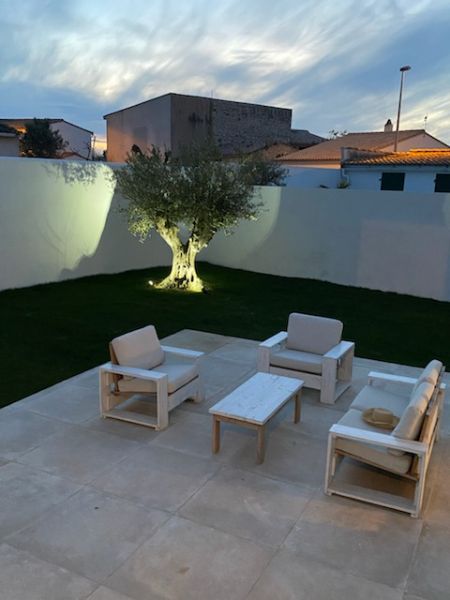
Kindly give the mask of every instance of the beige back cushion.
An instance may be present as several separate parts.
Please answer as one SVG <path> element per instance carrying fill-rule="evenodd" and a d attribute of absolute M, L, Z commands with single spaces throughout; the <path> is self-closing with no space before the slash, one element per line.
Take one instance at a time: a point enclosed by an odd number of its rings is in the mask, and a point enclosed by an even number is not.
<path fill-rule="evenodd" d="M 413 440 L 417 439 L 419 435 L 425 413 L 434 390 L 434 385 L 423 381 L 412 393 L 411 398 L 409 403 L 402 415 L 398 424 L 392 432 L 393 436 L 404 439 Z"/>
<path fill-rule="evenodd" d="M 290 349 L 317 354 L 324 354 L 341 341 L 343 325 L 340 321 L 333 319 L 297 313 L 290 313 L 288 323 L 288 335 L 286 343 L 286 347 Z"/>
<path fill-rule="evenodd" d="M 416 389 L 421 383 L 426 382 L 431 384 L 436 385 L 436 383 L 443 365 L 439 360 L 433 359 L 428 364 L 422 372 L 418 378 L 417 382 L 414 387 Z"/>
<path fill-rule="evenodd" d="M 112 340 L 111 344 L 113 348 L 119 364 L 125 366 L 147 369 L 152 369 L 162 363 L 164 359 L 164 353 L 162 349 L 154 326 L 148 326 L 141 329 L 123 335 Z"/>

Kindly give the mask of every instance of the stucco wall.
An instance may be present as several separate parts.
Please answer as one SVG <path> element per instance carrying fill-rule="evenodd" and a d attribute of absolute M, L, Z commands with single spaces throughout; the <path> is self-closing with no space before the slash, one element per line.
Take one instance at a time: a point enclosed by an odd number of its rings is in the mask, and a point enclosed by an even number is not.
<path fill-rule="evenodd" d="M 227 266 L 291 277 L 305 277 L 450 301 L 450 195 L 328 189 L 282 188 L 261 188 L 265 209 L 257 222 L 243 222 L 231 238 L 219 233 L 201 254 L 200 259 Z M 105 164 L 0 157 L 0 290 L 99 273 L 107 273 L 170 264 L 170 251 L 156 233 L 145 245 L 140 243 L 128 233 L 125 219 L 116 211 L 117 201 L 110 178 L 111 168 Z"/>
<path fill-rule="evenodd" d="M 90 155 L 92 137 L 89 132 L 64 121 L 50 124 L 52 130 L 58 130 L 60 134 L 67 143 L 65 150 L 76 152 L 87 159 Z"/>
<path fill-rule="evenodd" d="M 352 190 L 380 190 L 382 173 L 385 172 L 405 172 L 404 190 L 401 193 L 407 192 L 434 193 L 436 173 L 449 173 L 450 170 L 445 168 L 435 168 L 435 170 L 417 167 L 416 172 L 407 168 L 399 167 L 395 169 L 390 168 L 380 169 L 373 168 L 369 169 L 355 168 L 356 169 L 347 168 L 345 171 L 349 178 Z"/>
<path fill-rule="evenodd" d="M 153 145 L 163 148 L 171 149 L 171 97 L 166 95 L 114 113 L 106 117 L 107 128 L 107 159 L 111 162 L 124 162 L 127 154 L 131 149 L 132 145 L 136 144 L 144 151 Z"/>
<path fill-rule="evenodd" d="M 321 187 L 336 188 L 341 178 L 341 173 L 340 168 L 331 169 L 323 169 L 300 167 L 288 167 L 289 174 L 285 181 L 286 186 L 291 187 L 314 188 Z"/>
<path fill-rule="evenodd" d="M 19 156 L 19 141 L 17 137 L 12 137 L 0 136 L 0 156 Z"/>

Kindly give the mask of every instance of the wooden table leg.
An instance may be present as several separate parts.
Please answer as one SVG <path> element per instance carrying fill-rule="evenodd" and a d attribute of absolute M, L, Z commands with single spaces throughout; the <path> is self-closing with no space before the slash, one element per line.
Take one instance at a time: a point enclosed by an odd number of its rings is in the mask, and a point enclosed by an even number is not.
<path fill-rule="evenodd" d="M 263 425 L 257 427 L 257 464 L 261 464 L 264 462 L 265 454 L 265 426 Z"/>
<path fill-rule="evenodd" d="M 295 399 L 294 419 L 294 423 L 298 423 L 300 421 L 301 417 L 301 390 L 299 390 L 295 396 L 294 401 Z"/>
<path fill-rule="evenodd" d="M 220 420 L 215 416 L 213 416 L 212 435 L 212 451 L 214 454 L 220 451 Z"/>

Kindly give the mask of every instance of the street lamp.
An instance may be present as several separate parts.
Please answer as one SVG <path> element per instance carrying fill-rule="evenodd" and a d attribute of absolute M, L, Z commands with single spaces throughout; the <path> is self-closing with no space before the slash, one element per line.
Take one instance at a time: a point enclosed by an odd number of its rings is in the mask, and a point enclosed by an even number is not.
<path fill-rule="evenodd" d="M 394 152 L 398 151 L 397 150 L 398 142 L 398 137 L 400 122 L 401 105 L 402 99 L 403 81 L 405 72 L 410 70 L 412 68 L 408 65 L 400 67 L 401 76 L 400 87 L 399 100 L 397 118 L 395 137 L 394 146 Z"/>

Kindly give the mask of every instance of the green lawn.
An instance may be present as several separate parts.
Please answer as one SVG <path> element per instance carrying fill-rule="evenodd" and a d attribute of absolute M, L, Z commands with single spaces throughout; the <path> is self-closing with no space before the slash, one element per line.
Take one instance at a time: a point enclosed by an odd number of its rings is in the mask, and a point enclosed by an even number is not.
<path fill-rule="evenodd" d="M 148 285 L 148 279 L 157 280 L 166 274 L 167 268 L 156 268 L 111 275 L 105 275 L 0 292 L 1 335 L 1 375 L 0 407 L 108 360 L 107 347 L 109 340 L 115 336 L 147 324 L 154 324 L 160 337 L 188 328 L 260 340 L 286 327 L 288 313 L 295 311 L 334 317 L 344 321 L 344 338 L 355 341 L 357 356 L 419 366 L 435 356 L 449 364 L 450 303 L 348 287 L 313 280 L 286 278 L 224 268 L 200 262 L 198 271 L 210 289 L 210 293 L 196 294 L 156 290 Z"/>

